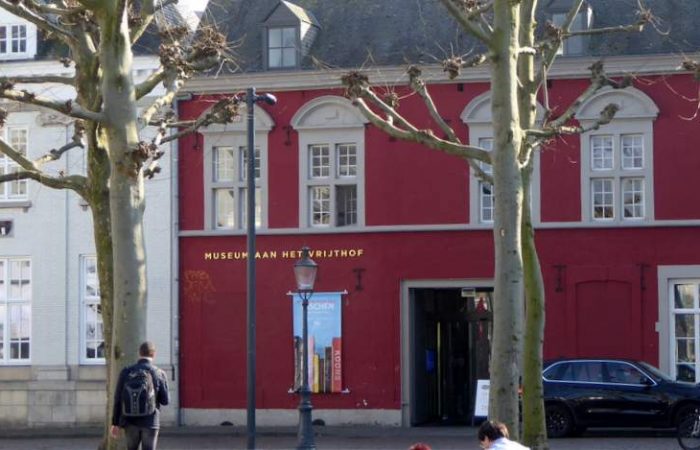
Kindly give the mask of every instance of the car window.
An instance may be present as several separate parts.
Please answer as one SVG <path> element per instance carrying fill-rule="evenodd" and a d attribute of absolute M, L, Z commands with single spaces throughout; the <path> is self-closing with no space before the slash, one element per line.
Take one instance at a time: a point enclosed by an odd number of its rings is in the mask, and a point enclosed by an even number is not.
<path fill-rule="evenodd" d="M 645 384 L 647 377 L 635 367 L 629 364 L 621 362 L 607 362 L 606 364 L 608 379 L 607 381 L 611 383 L 622 384 Z"/>
<path fill-rule="evenodd" d="M 557 364 L 548 369 L 543 375 L 549 380 L 558 381 L 598 382 L 603 382 L 602 362 L 596 361 L 582 361 L 580 362 L 566 362 Z"/>

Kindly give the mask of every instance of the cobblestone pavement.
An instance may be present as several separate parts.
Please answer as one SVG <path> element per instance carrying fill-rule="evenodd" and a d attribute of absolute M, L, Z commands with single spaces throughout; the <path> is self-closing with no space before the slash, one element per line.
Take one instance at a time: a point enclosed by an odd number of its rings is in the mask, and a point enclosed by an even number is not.
<path fill-rule="evenodd" d="M 413 443 L 419 441 L 429 443 L 434 450 L 479 450 L 474 428 L 429 428 L 395 429 L 359 428 L 355 429 L 324 429 L 317 431 L 316 444 L 318 449 L 369 450 L 405 450 Z M 601 431 L 593 430 L 578 438 L 550 440 L 550 450 L 680 450 L 673 433 L 668 431 Z M 181 428 L 163 431 L 158 447 L 161 450 L 202 450 L 245 449 L 246 443 L 245 430 L 205 429 Z M 73 433 L 68 430 L 59 435 L 48 436 L 40 430 L 33 430 L 31 434 L 0 437 L 0 450 L 96 450 L 99 440 L 98 433 L 94 430 L 82 433 L 78 429 Z M 296 442 L 294 430 L 261 430 L 256 439 L 256 447 L 260 450 L 273 450 L 294 449 Z"/>

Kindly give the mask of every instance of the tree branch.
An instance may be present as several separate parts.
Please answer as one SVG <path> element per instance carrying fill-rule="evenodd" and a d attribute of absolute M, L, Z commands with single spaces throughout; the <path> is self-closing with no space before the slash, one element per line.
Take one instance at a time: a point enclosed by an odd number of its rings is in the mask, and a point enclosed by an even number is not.
<path fill-rule="evenodd" d="M 44 97 L 40 97 L 25 90 L 20 91 L 14 90 L 7 84 L 0 86 L 0 97 L 5 98 L 27 104 L 31 104 L 44 107 L 61 113 L 74 118 L 95 121 L 101 121 L 105 120 L 104 116 L 100 113 L 90 111 L 86 110 L 77 103 L 70 100 L 62 102 L 49 99 Z"/>
<path fill-rule="evenodd" d="M 53 149 L 43 156 L 34 160 L 35 167 L 39 167 L 46 163 L 60 159 L 65 152 L 77 147 L 84 148 L 83 140 L 85 133 L 85 127 L 82 121 L 76 121 L 74 125 L 74 134 L 70 143 L 68 143 L 58 149 Z"/>
<path fill-rule="evenodd" d="M 56 189 L 70 189 L 83 196 L 87 179 L 83 176 L 75 175 L 64 177 L 52 177 L 40 171 L 19 171 L 0 176 L 0 184 L 5 182 L 29 179 L 34 180 L 48 187 Z"/>
<path fill-rule="evenodd" d="M 161 139 L 159 144 L 163 144 L 175 140 L 192 133 L 203 127 L 216 123 L 230 123 L 241 114 L 239 112 L 241 100 L 237 95 L 225 97 L 216 102 L 209 110 L 194 121 L 190 122 L 186 128 Z M 166 127 L 173 126 L 173 124 L 166 124 Z"/>
<path fill-rule="evenodd" d="M 40 76 L 17 76 L 5 77 L 7 76 L 0 77 L 0 85 L 14 84 L 19 83 L 28 84 L 51 83 L 56 83 L 69 85 L 73 86 L 75 82 L 75 78 L 73 77 L 46 75 Z"/>
<path fill-rule="evenodd" d="M 157 71 L 150 74 L 148 78 L 135 86 L 135 94 L 137 99 L 140 99 L 147 95 L 160 83 L 167 77 L 167 72 L 162 66 L 157 69 Z"/>
<path fill-rule="evenodd" d="M 437 108 L 428 91 L 425 83 L 421 78 L 421 70 L 416 66 L 410 66 L 407 72 L 409 74 L 410 86 L 423 100 L 433 120 L 442 130 L 450 141 L 461 143 L 460 139 L 456 135 L 454 131 L 444 120 L 437 110 Z"/>
<path fill-rule="evenodd" d="M 465 158 L 471 158 L 491 164 L 491 160 L 489 152 L 479 147 L 465 145 L 448 141 L 435 136 L 432 130 L 420 130 L 410 131 L 399 128 L 388 121 L 382 118 L 369 108 L 363 99 L 359 98 L 354 98 L 353 103 L 371 123 L 389 135 L 396 138 L 404 140 L 423 144 L 430 148 L 443 151 L 448 154 Z"/>
<path fill-rule="evenodd" d="M 481 17 L 483 13 L 487 11 L 493 6 L 492 0 L 479 7 L 477 2 L 474 7 L 470 8 L 458 0 L 441 0 L 442 4 L 447 8 L 450 13 L 457 21 L 461 25 L 464 30 L 469 32 L 487 46 L 488 48 L 492 48 L 492 34 L 490 30 L 484 28 Z"/>
<path fill-rule="evenodd" d="M 623 89 L 631 85 L 631 78 L 627 77 L 620 82 L 615 81 L 608 77 L 604 70 L 602 61 L 598 61 L 589 68 L 591 71 L 591 83 L 585 91 L 574 100 L 563 114 L 545 126 L 545 128 L 557 129 L 563 126 L 574 117 L 580 108 L 580 106 L 602 88 L 609 85 L 615 89 Z"/>

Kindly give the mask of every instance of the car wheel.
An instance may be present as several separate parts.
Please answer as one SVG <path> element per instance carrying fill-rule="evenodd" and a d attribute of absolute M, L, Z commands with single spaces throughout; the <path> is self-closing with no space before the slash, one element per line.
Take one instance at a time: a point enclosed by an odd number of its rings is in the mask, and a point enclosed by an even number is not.
<path fill-rule="evenodd" d="M 571 413 L 562 405 L 555 405 L 547 405 L 545 410 L 546 418 L 546 422 L 547 434 L 549 438 L 558 438 L 567 436 L 573 431 L 574 427 L 573 419 Z"/>
<path fill-rule="evenodd" d="M 700 405 L 694 404 L 687 404 L 689 405 L 682 406 L 677 412 L 675 416 L 674 422 L 674 426 L 677 427 L 681 425 L 684 422 L 691 417 L 697 416 L 700 411 Z"/>

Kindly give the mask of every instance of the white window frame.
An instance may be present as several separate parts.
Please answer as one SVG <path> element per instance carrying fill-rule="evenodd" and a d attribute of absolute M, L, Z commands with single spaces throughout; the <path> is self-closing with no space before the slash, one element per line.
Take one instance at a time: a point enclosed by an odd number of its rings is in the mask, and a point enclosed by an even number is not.
<path fill-rule="evenodd" d="M 321 96 L 308 102 L 297 111 L 291 121 L 292 126 L 299 134 L 299 166 L 300 170 L 299 195 L 300 202 L 299 215 L 299 228 L 336 231 L 353 230 L 365 226 L 365 125 L 367 121 L 347 99 L 335 96 Z M 338 187 L 345 185 L 356 185 L 356 224 L 337 226 L 336 192 Z M 332 220 L 326 225 L 313 225 L 312 220 L 313 209 L 311 195 L 313 186 L 330 186 L 329 206 Z M 311 174 L 310 149 L 312 145 L 328 145 L 330 160 L 329 176 L 325 178 L 313 178 Z M 356 147 L 354 176 L 348 176 L 339 173 L 338 146 L 352 144 Z"/>
<path fill-rule="evenodd" d="M 480 223 L 493 224 L 494 212 L 494 203 L 495 199 L 493 193 L 493 186 L 492 184 L 474 177 L 476 178 L 478 194 L 478 218 Z M 490 152 L 493 147 L 493 137 L 480 137 L 478 140 L 478 146 L 489 151 Z M 492 175 L 492 166 L 486 163 L 478 162 L 480 168 L 487 174 Z M 488 195 L 483 192 L 487 184 L 491 190 Z M 485 199 L 489 199 L 490 203 L 490 208 L 485 206 Z"/>
<path fill-rule="evenodd" d="M 87 312 L 89 307 L 94 306 L 96 309 L 101 303 L 99 280 L 97 270 L 97 257 L 94 255 L 80 255 L 80 262 L 80 328 L 80 363 L 84 365 L 96 364 L 100 365 L 105 363 L 105 358 L 87 356 L 88 342 L 87 333 L 89 324 L 88 323 L 89 318 Z M 95 336 L 91 341 L 99 345 L 100 341 L 104 345 L 104 328 L 102 328 L 102 339 L 99 339 L 99 334 L 97 329 L 102 322 L 101 313 L 96 311 L 95 322 L 91 325 L 95 325 Z M 88 283 L 95 283 L 96 291 L 92 296 L 88 291 Z M 93 267 L 95 271 L 93 275 L 88 273 L 88 267 Z"/>
<path fill-rule="evenodd" d="M 696 379 L 700 381 L 700 330 L 698 322 L 700 314 L 700 298 L 695 298 L 694 308 L 682 309 L 675 308 L 674 299 L 674 286 L 678 284 L 692 284 L 697 285 L 694 294 L 697 297 L 700 284 L 700 265 L 683 265 L 665 266 L 661 265 L 657 267 L 658 321 L 655 328 L 659 336 L 659 368 L 675 380 L 677 375 L 676 358 L 675 317 L 678 311 L 695 314 L 695 331 L 694 335 L 695 343 L 695 369 Z"/>
<path fill-rule="evenodd" d="M 300 220 L 306 227 L 315 228 L 354 228 L 362 225 L 359 219 L 365 215 L 360 213 L 361 204 L 360 200 L 364 195 L 360 193 L 362 187 L 360 184 L 362 168 L 364 164 L 363 145 L 357 142 L 364 133 L 364 129 L 352 131 L 327 131 L 319 133 L 305 131 L 300 139 L 301 144 L 302 190 L 301 196 L 303 204 L 302 209 L 306 210 L 306 215 Z M 343 186 L 355 186 L 355 209 L 356 219 L 354 224 L 338 225 L 338 190 Z M 324 211 L 329 217 L 328 223 L 314 223 L 314 202 L 320 200 L 314 196 L 324 187 L 328 187 L 329 193 Z M 343 146 L 355 146 L 355 175 L 346 175 L 341 173 L 340 151 Z M 328 150 L 327 159 L 328 165 L 323 167 L 325 171 L 318 175 L 313 175 L 313 164 L 312 151 L 317 148 L 324 148 Z"/>
<path fill-rule="evenodd" d="M 649 213 L 653 210 L 653 174 L 650 162 L 652 149 L 650 131 L 643 121 L 613 121 L 611 125 L 603 126 L 599 130 L 587 133 L 582 138 L 582 168 L 583 196 L 582 200 L 584 220 L 595 223 L 626 223 L 652 220 L 653 216 Z M 611 180 L 612 190 L 612 217 L 595 217 L 596 204 L 594 200 L 597 193 L 594 187 L 602 180 Z M 624 167 L 623 148 L 623 140 L 631 136 L 639 136 L 642 140 L 642 167 Z M 632 211 L 641 210 L 642 216 L 626 216 L 626 193 L 630 192 L 627 188 L 629 180 L 641 180 L 642 184 L 640 189 L 635 192 L 641 193 L 642 201 L 634 204 L 639 207 Z M 612 157 L 600 159 L 594 150 L 594 142 L 601 138 L 610 139 L 612 144 Z M 595 168 L 596 161 L 610 162 L 610 166 L 600 164 Z"/>
<path fill-rule="evenodd" d="M 683 361 L 678 361 L 676 329 L 676 316 L 681 315 L 692 315 L 694 332 L 692 337 L 694 350 L 692 355 L 694 360 L 685 362 L 693 365 L 695 369 L 695 383 L 700 379 L 700 279 L 674 279 L 668 284 L 669 314 L 670 321 L 669 325 L 670 335 L 670 352 L 671 362 L 670 367 L 672 376 L 675 380 L 677 376 L 677 364 Z M 687 285 L 692 286 L 693 306 L 689 308 L 676 308 L 675 303 L 675 287 L 679 285 Z"/>
<path fill-rule="evenodd" d="M 200 131 L 204 138 L 204 183 L 205 187 L 204 198 L 204 228 L 224 233 L 237 232 L 242 232 L 246 231 L 247 207 L 247 198 L 245 194 L 247 187 L 245 164 L 241 164 L 241 153 L 246 150 L 248 145 L 246 119 L 246 109 L 242 107 L 241 114 L 242 120 L 226 125 L 212 125 Z M 256 153 L 259 153 L 259 168 L 260 176 L 255 179 L 256 190 L 260 192 L 256 201 L 256 229 L 264 229 L 268 228 L 268 134 L 274 125 L 270 116 L 263 110 L 256 106 L 255 111 L 256 124 L 255 139 Z M 216 217 L 217 211 L 216 206 L 215 189 L 234 189 L 234 222 L 232 227 L 217 227 Z M 234 159 L 234 178 L 230 181 L 214 182 L 214 148 L 233 147 Z"/>
<path fill-rule="evenodd" d="M 0 56 L 11 55 L 23 55 L 27 54 L 29 46 L 29 32 L 27 24 L 18 24 L 4 24 L 0 25 L 0 29 L 4 29 L 5 33 L 5 39 L 0 38 Z M 24 50 L 19 50 L 19 47 L 24 43 Z M 2 43 L 5 47 L 5 51 L 2 51 Z M 14 50 L 16 46 L 18 50 Z"/>
<path fill-rule="evenodd" d="M 279 70 L 296 68 L 299 64 L 299 27 L 295 25 L 289 25 L 271 26 L 266 29 L 266 57 L 268 69 Z M 280 65 L 273 65 L 271 55 L 272 50 L 280 50 Z M 290 31 L 290 29 L 294 36 L 294 43 L 291 45 L 286 45 L 284 39 L 285 31 Z M 274 32 L 280 32 L 280 46 L 272 47 L 272 43 L 271 34 Z M 292 61 L 286 61 L 285 55 L 293 55 Z"/>
<path fill-rule="evenodd" d="M 32 345 L 32 266 L 31 259 L 27 257 L 9 257 L 0 259 L 0 307 L 0 321 L 2 324 L 0 335 L 2 338 L 3 350 L 0 359 L 0 365 L 27 365 L 31 363 Z M 26 358 L 11 358 L 11 324 L 10 326 L 11 315 L 10 311 L 12 307 L 20 307 L 20 316 L 21 318 L 23 306 L 29 308 L 25 310 L 29 312 L 28 327 L 28 337 L 20 337 L 20 350 L 23 343 L 28 344 L 28 353 Z M 29 299 L 17 298 L 11 298 L 10 277 L 14 275 L 10 270 L 11 263 L 28 263 L 28 276 L 20 278 L 20 282 L 25 281 L 28 283 Z"/>
<path fill-rule="evenodd" d="M 21 153 L 26 157 L 29 147 L 29 129 L 25 126 L 6 126 L 3 131 L 3 139 L 15 149 Z M 0 184 L 0 202 L 9 202 L 28 199 L 28 183 L 26 179 L 13 181 Z M 8 156 L 0 153 L 0 174 L 6 173 L 10 173 L 14 170 L 19 170 L 20 166 Z M 18 143 L 13 141 L 13 132 L 21 132 L 24 136 L 24 142 L 21 144 L 23 148 L 18 148 Z M 22 194 L 13 194 L 13 190 L 25 192 Z"/>
<path fill-rule="evenodd" d="M 605 87 L 580 106 L 577 118 L 583 127 L 591 127 L 599 119 L 601 111 L 609 104 L 615 104 L 618 108 L 615 118 L 608 124 L 600 126 L 598 129 L 581 134 L 580 138 L 581 152 L 581 221 L 593 225 L 607 226 L 614 225 L 630 225 L 654 221 L 654 215 L 653 142 L 654 144 L 653 123 L 659 112 L 653 101 L 641 91 L 632 87 L 621 90 L 615 90 Z M 597 178 L 612 178 L 614 188 L 613 205 L 613 218 L 594 219 L 592 180 Z M 642 188 L 643 201 L 637 204 L 644 217 L 624 217 L 625 195 L 624 184 L 627 179 L 643 179 Z M 612 169 L 593 168 L 592 145 L 593 136 L 611 136 L 613 148 Z M 623 157 L 623 139 L 630 136 L 641 136 L 641 154 L 637 155 L 643 167 L 627 166 L 623 163 L 628 160 Z"/>

